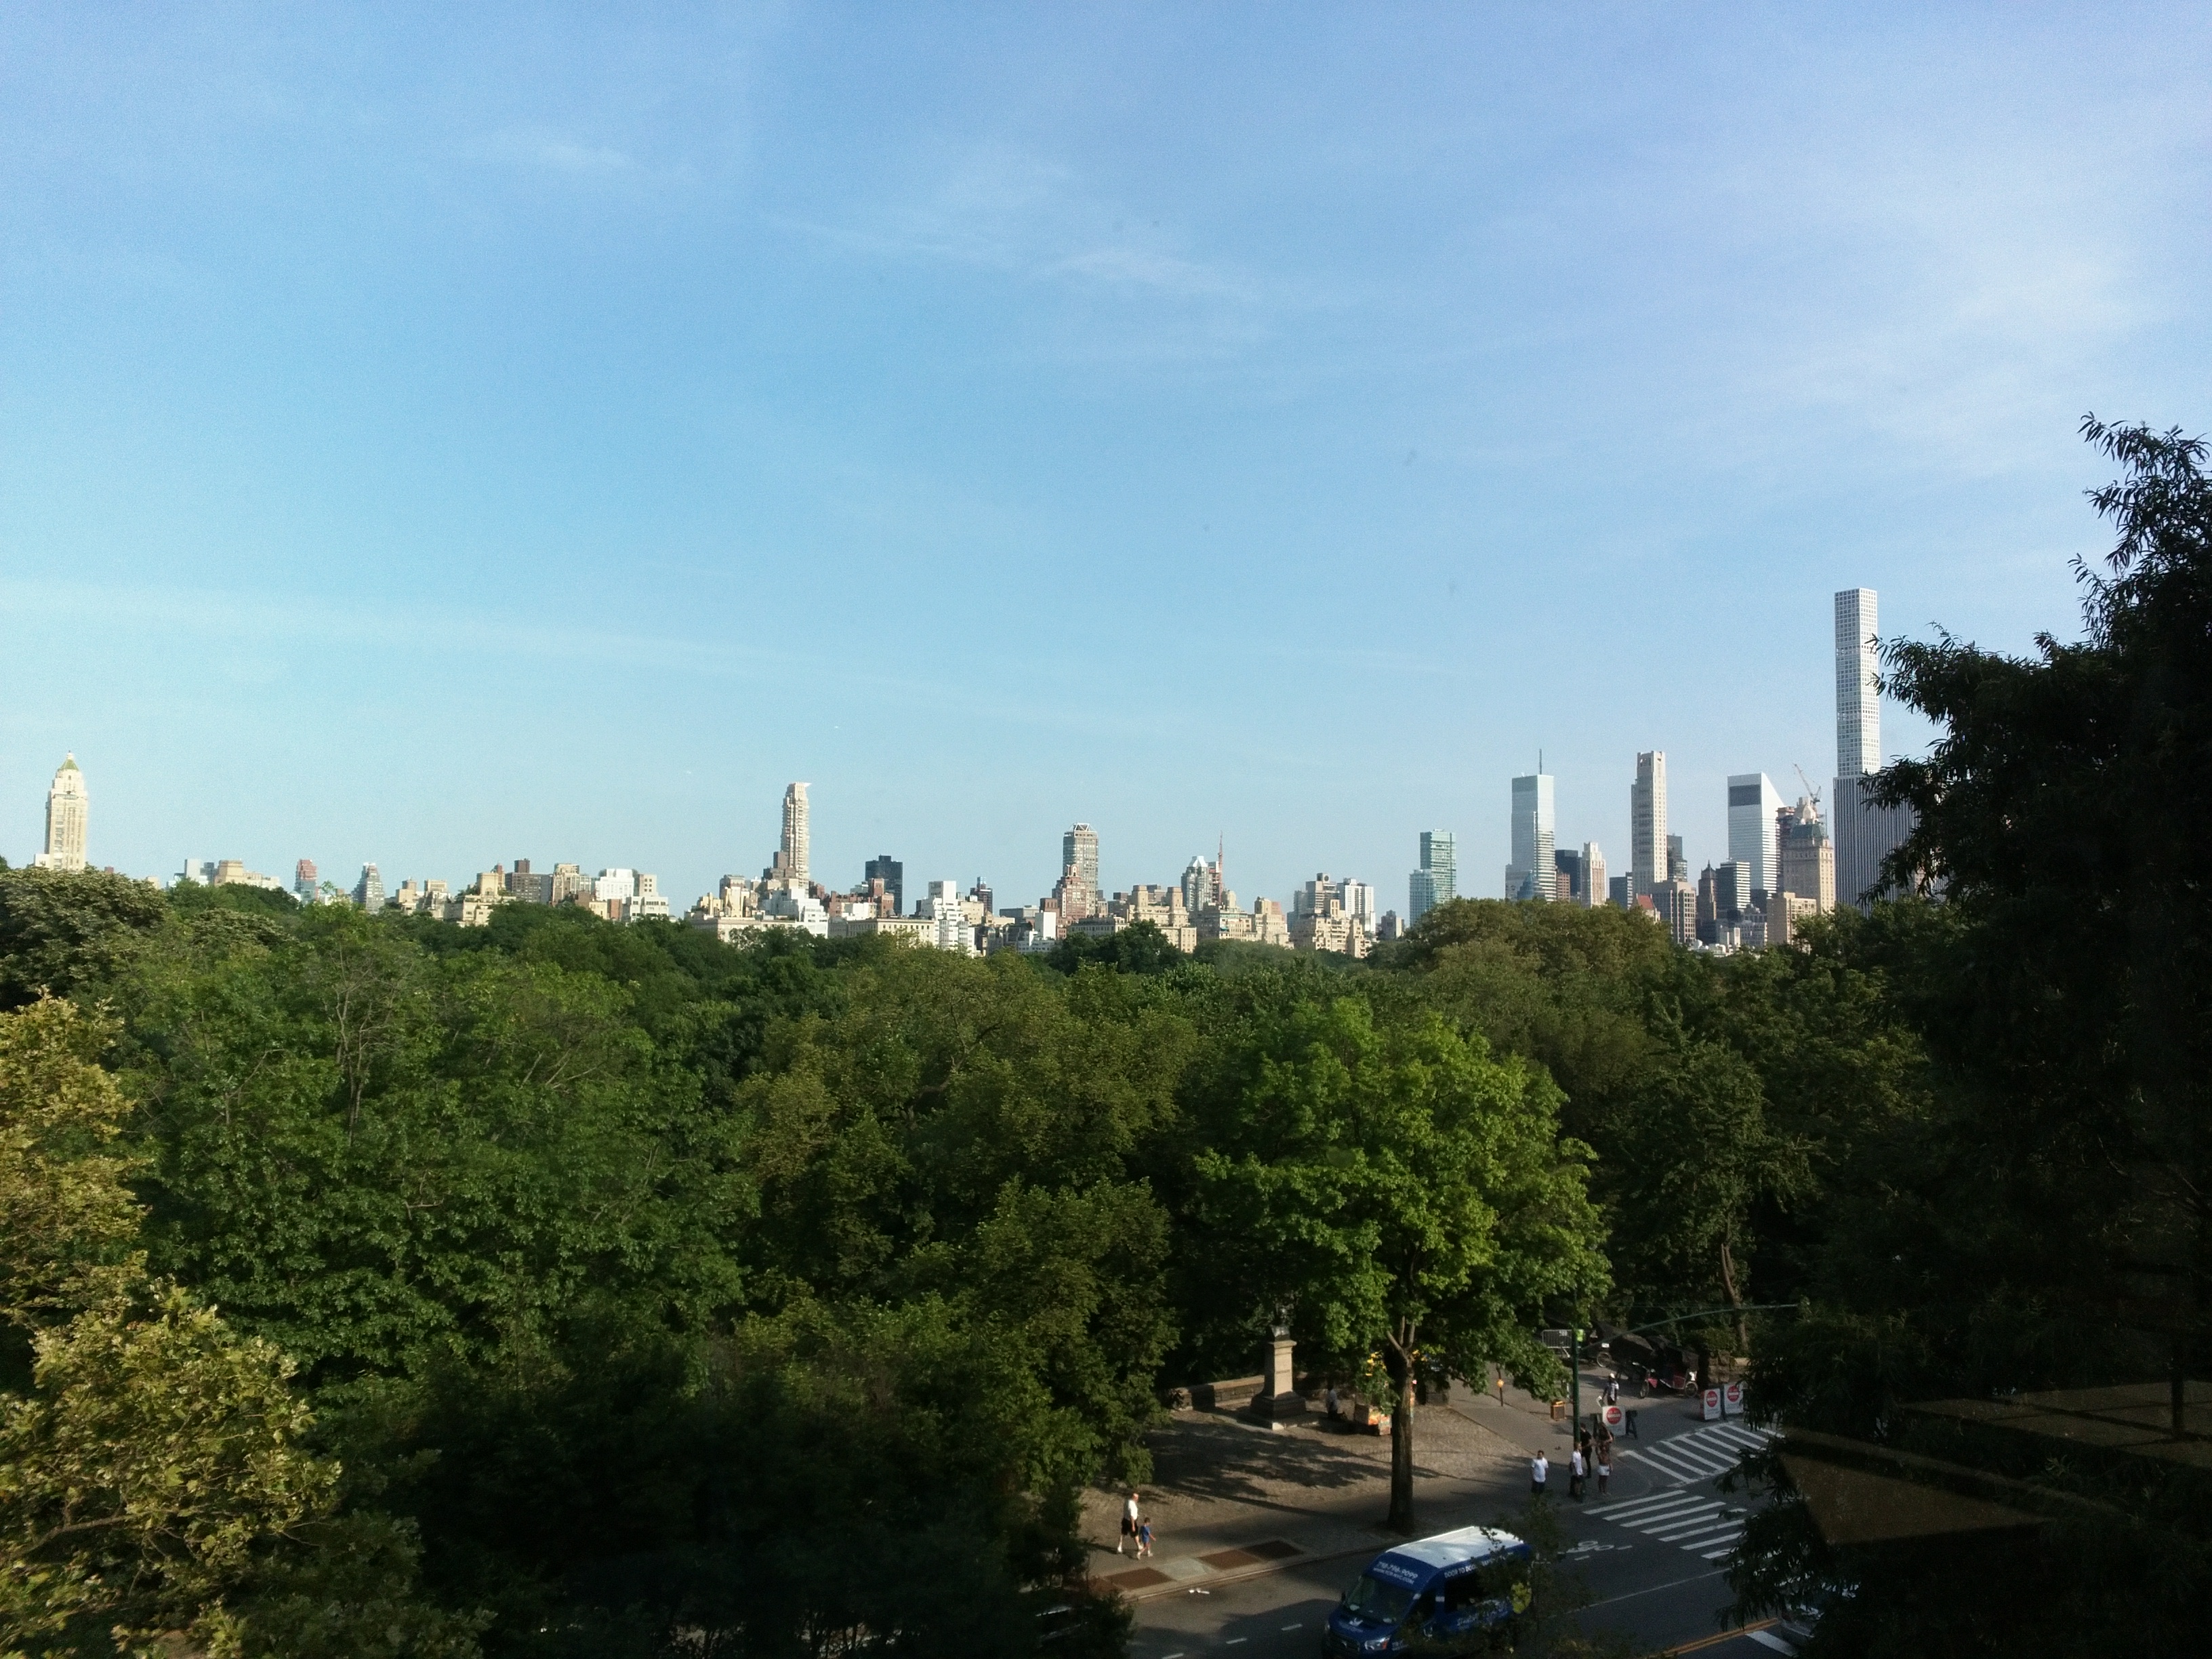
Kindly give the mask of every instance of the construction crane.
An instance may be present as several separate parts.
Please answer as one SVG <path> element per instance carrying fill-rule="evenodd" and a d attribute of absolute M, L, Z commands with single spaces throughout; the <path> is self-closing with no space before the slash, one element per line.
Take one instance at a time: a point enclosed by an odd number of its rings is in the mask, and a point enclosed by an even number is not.
<path fill-rule="evenodd" d="M 1792 763 L 1807 793 L 1817 816 L 1820 797 L 1820 790 L 1813 786 L 1809 779 L 1804 773 L 1801 764 Z"/>

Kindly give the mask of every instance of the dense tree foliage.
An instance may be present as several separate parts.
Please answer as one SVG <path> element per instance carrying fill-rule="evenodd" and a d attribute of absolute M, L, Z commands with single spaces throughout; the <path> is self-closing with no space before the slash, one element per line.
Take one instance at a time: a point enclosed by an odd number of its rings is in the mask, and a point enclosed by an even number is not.
<path fill-rule="evenodd" d="M 1818 1208 L 1825 1170 L 1858 1154 L 1815 1100 L 1778 1100 L 1808 1042 L 1847 1057 L 1853 1126 L 1911 1109 L 1916 1050 L 1884 1024 L 1850 965 L 1815 955 L 1771 966 L 1687 962 L 1632 916 L 1462 902 L 1369 965 L 1225 946 L 1194 961 L 1149 947 L 982 961 L 880 944 L 770 939 L 738 950 L 675 926 L 611 927 L 574 912 L 509 906 L 479 930 L 195 889 L 162 896 L 100 878 L 5 872 L 0 915 L 18 985 L 64 989 L 91 1018 L 114 1134 L 72 1143 L 79 1168 L 132 1200 L 108 1224 L 33 1215 L 21 1231 L 45 1250 L 137 1250 L 166 1296 L 176 1364 L 251 1364 L 300 1410 L 278 1425 L 302 1462 L 301 1492 L 194 1592 L 239 1651 L 341 1652 L 375 1620 L 387 1650 L 514 1655 L 817 1651 L 863 1628 L 908 1652 L 1022 1650 L 1037 1605 L 1085 1580 L 1073 1519 L 1084 1482 L 1143 1478 L 1161 1385 L 1245 1371 L 1281 1307 L 1311 1368 L 1389 1376 L 1407 1450 L 1395 1517 L 1408 1523 L 1416 1376 L 1496 1361 L 1534 1389 L 1557 1381 L 1534 1330 L 1577 1314 L 1691 1305 L 1727 1276 L 1771 1299 L 1795 1270 L 1786 1223 Z M 32 1412 L 68 1381 L 27 1339 L 8 1385 Z M 1082 1595 L 1089 1644 L 1115 1647 L 1122 1615 Z M 1607 1248 L 1631 1270 L 1608 1291 Z"/>

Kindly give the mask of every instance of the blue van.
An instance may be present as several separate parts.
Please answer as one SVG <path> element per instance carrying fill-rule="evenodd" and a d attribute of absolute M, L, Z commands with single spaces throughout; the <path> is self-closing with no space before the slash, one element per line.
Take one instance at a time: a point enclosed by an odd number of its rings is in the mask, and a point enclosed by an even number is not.
<path fill-rule="evenodd" d="M 1349 1589 L 1328 1620 L 1322 1653 L 1329 1659 L 1401 1652 L 1435 1656 L 1474 1652 L 1510 1637 L 1512 1626 L 1530 1603 L 1531 1546 L 1510 1533 L 1472 1526 L 1395 1547 L 1376 1559 Z"/>

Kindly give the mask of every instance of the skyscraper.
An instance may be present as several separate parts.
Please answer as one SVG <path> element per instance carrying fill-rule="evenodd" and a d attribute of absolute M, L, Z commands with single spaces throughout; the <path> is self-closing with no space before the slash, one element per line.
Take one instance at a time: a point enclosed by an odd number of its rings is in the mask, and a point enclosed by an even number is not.
<path fill-rule="evenodd" d="M 1649 894 L 1657 884 L 1670 878 L 1668 854 L 1668 811 L 1665 752 L 1654 750 L 1638 754 L 1635 781 L 1632 787 L 1632 896 Z"/>
<path fill-rule="evenodd" d="M 1583 857 L 1585 883 L 1583 902 L 1588 907 L 1594 908 L 1608 902 L 1609 890 L 1606 861 L 1600 845 L 1594 842 L 1583 844 Z"/>
<path fill-rule="evenodd" d="M 902 864 L 886 853 L 867 861 L 865 866 L 864 878 L 867 883 L 882 880 L 885 895 L 894 914 L 902 914 Z"/>
<path fill-rule="evenodd" d="M 804 781 L 789 784 L 783 800 L 781 832 L 779 849 L 769 871 L 769 879 L 779 881 L 793 890 L 805 891 L 809 881 L 809 810 L 807 794 L 808 784 Z"/>
<path fill-rule="evenodd" d="M 1185 910 L 1194 918 L 1209 906 L 1219 907 L 1222 903 L 1223 887 L 1218 862 L 1209 862 L 1200 854 L 1194 856 L 1181 877 L 1180 888 Z"/>
<path fill-rule="evenodd" d="M 1784 804 L 1766 774 L 1731 775 L 1728 780 L 1728 849 L 1729 860 L 1747 866 L 1752 890 L 1762 893 L 1779 889 L 1779 872 L 1777 817 Z"/>
<path fill-rule="evenodd" d="M 1580 904 L 1584 902 L 1584 886 L 1586 873 L 1582 854 L 1577 848 L 1556 848 L 1554 854 L 1555 874 L 1554 896 L 1559 902 Z"/>
<path fill-rule="evenodd" d="M 1838 756 L 1837 775 L 1855 779 L 1881 769 L 1878 681 L 1878 598 L 1874 589 L 1848 589 L 1834 594 L 1834 618 Z"/>
<path fill-rule="evenodd" d="M 302 904 L 312 904 L 317 902 L 319 889 L 317 867 L 312 860 L 302 858 L 295 862 L 295 877 L 293 890 L 295 899 Z"/>
<path fill-rule="evenodd" d="M 1453 831 L 1433 830 L 1422 831 L 1419 837 L 1419 866 L 1409 877 L 1408 924 L 1417 923 L 1428 911 L 1455 899 L 1455 842 Z"/>
<path fill-rule="evenodd" d="M 34 860 L 35 866 L 75 872 L 84 869 L 86 860 L 88 800 L 82 772 L 70 752 L 55 775 L 47 798 L 45 848 Z"/>
<path fill-rule="evenodd" d="M 373 914 L 382 911 L 386 902 L 385 890 L 378 867 L 374 863 L 364 864 L 362 875 L 354 890 L 353 896 L 356 903 L 365 911 Z"/>
<path fill-rule="evenodd" d="M 1338 884 L 1338 894 L 1347 916 L 1364 928 L 1370 938 L 1374 931 L 1376 917 L 1372 884 L 1352 878 L 1346 878 Z"/>
<path fill-rule="evenodd" d="M 1540 772 L 1514 778 L 1511 782 L 1511 863 L 1506 872 L 1506 898 L 1549 900 L 1554 896 L 1555 862 L 1554 779 Z"/>
<path fill-rule="evenodd" d="M 1833 848 L 1813 799 L 1802 796 L 1795 808 L 1784 808 L 1778 815 L 1778 890 L 1813 902 L 1816 913 L 1825 913 L 1835 907 L 1835 878 Z"/>
<path fill-rule="evenodd" d="M 1877 645 L 1878 623 L 1877 595 L 1873 589 L 1848 589 L 1834 594 L 1837 702 L 1838 768 L 1831 808 L 1838 900 L 1864 910 L 1883 884 L 1881 862 L 1910 836 L 1917 820 L 1909 808 L 1877 806 L 1868 799 L 1867 781 L 1881 769 Z"/>
<path fill-rule="evenodd" d="M 1085 823 L 1078 823 L 1063 835 L 1063 874 L 1073 878 L 1073 885 L 1080 890 L 1092 909 L 1098 908 L 1099 894 L 1098 839 L 1096 832 Z"/>

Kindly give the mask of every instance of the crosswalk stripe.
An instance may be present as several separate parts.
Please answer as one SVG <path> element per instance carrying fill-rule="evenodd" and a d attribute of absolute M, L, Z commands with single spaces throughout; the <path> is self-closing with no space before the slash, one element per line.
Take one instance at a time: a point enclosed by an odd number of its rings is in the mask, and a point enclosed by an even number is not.
<path fill-rule="evenodd" d="M 1719 1504 L 1719 1498 L 1700 1498 L 1695 1493 L 1685 1493 L 1681 1491 L 1671 1491 L 1665 1498 L 1642 1498 L 1631 1504 L 1607 1504 L 1598 1510 L 1609 1520 L 1626 1522 L 1667 1514 L 1678 1509 L 1692 1509 L 1698 1504 Z"/>
<path fill-rule="evenodd" d="M 1606 1504 L 1594 1510 L 1595 1516 L 1668 1545 L 1699 1555 L 1705 1561 L 1718 1561 L 1729 1556 L 1743 1540 L 1747 1516 L 1740 1501 L 1687 1487 L 1664 1492 L 1617 1506 Z"/>
<path fill-rule="evenodd" d="M 1680 1484 L 1697 1482 L 1729 1472 L 1737 1466 L 1743 1453 L 1765 1447 L 1772 1437 L 1771 1431 L 1721 1422 L 1686 1432 L 1664 1441 L 1622 1449 L 1621 1457 L 1638 1459 L 1655 1474 Z"/>
<path fill-rule="evenodd" d="M 1741 1522 L 1732 1520 L 1718 1525 L 1694 1528 L 1686 1533 L 1662 1535 L 1660 1541 L 1675 1544 L 1683 1548 L 1695 1550 L 1719 1542 L 1725 1537 L 1741 1536 L 1742 1531 Z"/>
<path fill-rule="evenodd" d="M 1736 1526 L 1740 1532 L 1743 1522 L 1735 1517 L 1722 1517 L 1718 1516 L 1702 1516 L 1686 1526 L 1676 1526 L 1665 1533 L 1651 1533 L 1662 1544 L 1683 1544 L 1683 1549 L 1690 1547 L 1686 1540 L 1706 1533 L 1725 1533 L 1730 1526 Z"/>

